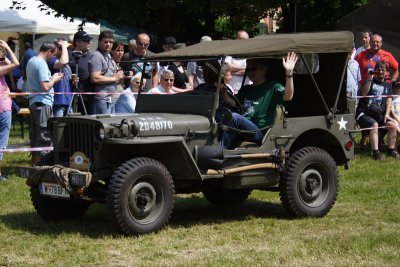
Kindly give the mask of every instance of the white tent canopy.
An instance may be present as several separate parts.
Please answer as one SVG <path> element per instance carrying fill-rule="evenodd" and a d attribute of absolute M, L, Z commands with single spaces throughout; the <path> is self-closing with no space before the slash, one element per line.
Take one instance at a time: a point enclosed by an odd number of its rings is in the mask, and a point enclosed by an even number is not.
<path fill-rule="evenodd" d="M 53 33 L 60 34 L 74 34 L 78 29 L 78 25 L 82 22 L 76 18 L 72 23 L 69 19 L 65 19 L 61 17 L 54 17 L 54 14 L 46 15 L 47 11 L 41 11 L 38 6 L 42 4 L 42 2 L 37 0 L 23 0 L 25 9 L 9 9 L 12 5 L 13 0 L 0 0 L 0 32 L 15 33 L 47 34 Z M 85 23 L 84 30 L 91 35 L 99 35 L 100 31 L 100 26 L 93 23 Z"/>

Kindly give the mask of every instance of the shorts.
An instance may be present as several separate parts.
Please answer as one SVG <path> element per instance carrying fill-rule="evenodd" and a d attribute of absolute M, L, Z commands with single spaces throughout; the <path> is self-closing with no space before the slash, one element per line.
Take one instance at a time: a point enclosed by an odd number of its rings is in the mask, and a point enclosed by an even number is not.
<path fill-rule="evenodd" d="M 30 145 L 32 148 L 37 147 L 46 147 L 51 146 L 52 140 L 49 133 L 47 129 L 47 122 L 50 117 L 52 117 L 52 106 L 46 105 L 41 103 L 35 102 L 29 107 L 30 113 L 30 125 L 31 129 L 30 134 Z M 39 152 L 32 152 L 32 154 L 42 154 Z"/>
<path fill-rule="evenodd" d="M 370 116 L 367 115 L 363 112 L 362 112 L 356 116 L 356 120 L 361 129 L 366 128 L 371 128 L 374 123 L 378 123 L 378 126 L 385 126 L 384 117 L 383 115 L 379 120 L 376 120 Z"/>

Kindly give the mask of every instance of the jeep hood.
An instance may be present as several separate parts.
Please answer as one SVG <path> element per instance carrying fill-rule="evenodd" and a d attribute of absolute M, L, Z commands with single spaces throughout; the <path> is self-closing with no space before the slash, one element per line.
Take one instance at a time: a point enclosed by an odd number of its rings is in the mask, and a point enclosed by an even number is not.
<path fill-rule="evenodd" d="M 86 121 L 92 121 L 93 123 L 100 124 L 105 128 L 105 138 L 122 138 L 128 136 L 128 135 L 141 137 L 156 136 L 181 136 L 200 131 L 206 131 L 210 129 L 211 122 L 207 117 L 200 115 L 183 114 L 163 113 L 138 113 L 132 114 L 129 113 L 125 114 L 117 114 L 97 115 L 73 117 L 66 117 L 65 119 L 69 121 L 69 124 L 74 123 L 80 124 Z"/>

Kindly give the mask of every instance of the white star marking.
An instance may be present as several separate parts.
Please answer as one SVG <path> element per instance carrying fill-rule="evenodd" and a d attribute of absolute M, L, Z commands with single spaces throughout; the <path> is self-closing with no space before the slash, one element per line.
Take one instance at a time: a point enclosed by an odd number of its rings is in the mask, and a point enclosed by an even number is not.
<path fill-rule="evenodd" d="M 339 129 L 340 131 L 343 127 L 344 130 L 347 130 L 346 125 L 348 121 L 344 121 L 343 118 L 343 116 L 342 116 L 340 121 L 337 121 L 337 122 L 339 125 Z"/>

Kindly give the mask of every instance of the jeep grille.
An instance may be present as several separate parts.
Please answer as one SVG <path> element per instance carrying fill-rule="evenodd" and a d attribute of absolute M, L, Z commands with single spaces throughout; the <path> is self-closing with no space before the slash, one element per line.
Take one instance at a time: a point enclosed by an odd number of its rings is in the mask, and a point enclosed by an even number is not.
<path fill-rule="evenodd" d="M 93 148 L 95 132 L 95 125 L 87 123 L 71 122 L 69 125 L 68 134 L 69 150 L 70 156 L 77 151 L 81 151 L 93 161 Z"/>

